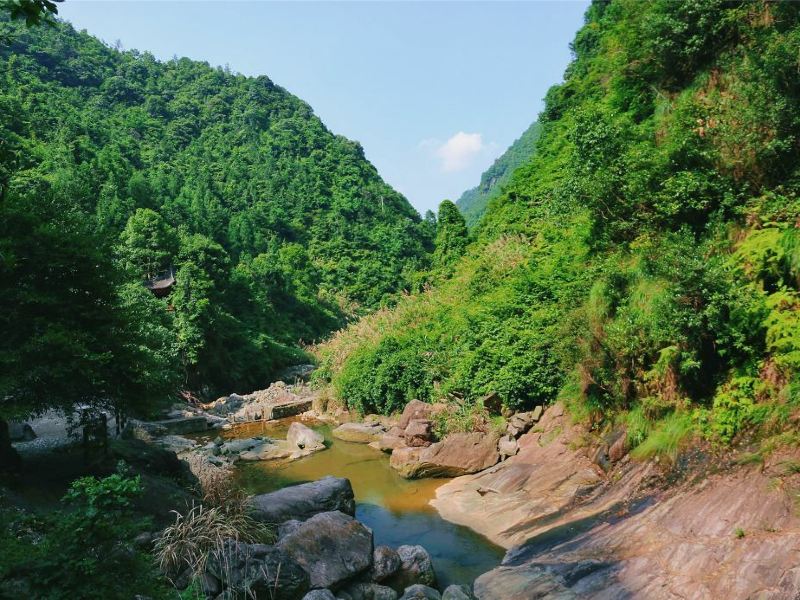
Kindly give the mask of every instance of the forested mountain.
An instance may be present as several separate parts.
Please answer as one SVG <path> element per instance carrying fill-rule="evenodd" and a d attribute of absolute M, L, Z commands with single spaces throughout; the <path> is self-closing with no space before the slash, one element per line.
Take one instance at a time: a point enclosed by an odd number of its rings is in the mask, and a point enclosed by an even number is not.
<path fill-rule="evenodd" d="M 489 203 L 492 199 L 501 195 L 504 186 L 510 180 L 514 170 L 531 159 L 541 132 L 541 125 L 537 122 L 533 122 L 530 126 L 482 175 L 479 185 L 463 193 L 456 203 L 458 207 L 464 215 L 468 225 L 473 226 L 478 222 L 485 212 Z"/>
<path fill-rule="evenodd" d="M 107 336 L 123 341 L 134 331 L 152 336 L 131 344 L 131 348 L 148 349 L 157 366 L 148 377 L 163 382 L 165 373 L 180 373 L 179 383 L 195 390 L 243 390 L 262 383 L 276 368 L 301 358 L 297 343 L 313 341 L 343 324 L 346 316 L 377 307 L 403 288 L 405 275 L 426 267 L 434 233 L 404 198 L 383 182 L 358 143 L 330 133 L 307 105 L 265 77 L 247 77 L 184 58 L 161 63 L 148 53 L 118 51 L 64 23 L 27 28 L 0 15 L 0 193 L 2 197 L 2 234 L 3 375 L 0 396 L 16 395 L 55 380 L 56 364 L 43 365 L 40 373 L 28 372 L 48 354 L 94 357 L 104 376 L 88 369 L 85 383 L 106 381 L 92 392 L 106 398 L 111 393 L 109 369 L 120 350 Z M 174 291 L 166 298 L 156 300 L 142 287 L 142 280 L 170 271 L 175 275 Z"/>
<path fill-rule="evenodd" d="M 521 168 L 481 221 L 472 244 L 448 281 L 402 302 L 395 310 L 378 313 L 337 336 L 322 352 L 324 370 L 338 396 L 360 409 L 392 411 L 414 397 L 433 400 L 451 392 L 472 402 L 495 390 L 509 407 L 522 408 L 563 398 L 576 416 L 598 425 L 627 421 L 629 441 L 639 452 L 672 451 L 691 433 L 724 443 L 747 431 L 780 432 L 799 401 L 796 389 L 800 355 L 800 151 L 800 80 L 797 75 L 800 46 L 800 4 L 708 0 L 594 1 L 573 43 L 574 58 L 562 83 L 550 89 L 540 120 L 542 131 L 535 155 Z"/>

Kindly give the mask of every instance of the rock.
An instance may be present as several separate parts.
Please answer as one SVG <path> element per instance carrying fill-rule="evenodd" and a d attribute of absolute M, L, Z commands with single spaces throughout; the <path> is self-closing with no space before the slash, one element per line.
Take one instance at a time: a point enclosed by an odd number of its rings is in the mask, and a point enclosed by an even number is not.
<path fill-rule="evenodd" d="M 400 600 L 441 600 L 441 596 L 438 591 L 428 586 L 419 584 L 415 584 L 406 588 Z"/>
<path fill-rule="evenodd" d="M 251 501 L 254 509 L 254 518 L 264 522 L 279 524 L 291 519 L 304 520 L 322 512 L 339 511 L 349 515 L 355 515 L 355 506 L 353 490 L 349 480 L 344 478 L 326 477 L 316 481 L 284 488 L 275 492 L 254 496 Z"/>
<path fill-rule="evenodd" d="M 415 545 L 401 545 L 397 550 L 401 563 L 400 567 L 394 575 L 385 580 L 386 584 L 399 591 L 404 590 L 410 585 L 419 584 L 434 586 L 437 581 L 430 556 L 423 546 Z"/>
<path fill-rule="evenodd" d="M 202 590 L 207 598 L 212 598 L 218 595 L 222 590 L 221 582 L 216 576 L 204 572 L 200 578 L 200 585 Z"/>
<path fill-rule="evenodd" d="M 259 437 L 234 439 L 224 442 L 220 447 L 220 453 L 223 455 L 236 455 L 253 449 L 263 444 L 265 438 Z"/>
<path fill-rule="evenodd" d="M 313 430 L 299 422 L 292 422 L 287 433 L 287 441 L 289 445 L 305 452 L 312 452 L 325 449 L 324 440 L 324 436 L 320 433 Z"/>
<path fill-rule="evenodd" d="M 626 432 L 622 432 L 612 444 L 609 448 L 608 455 L 611 462 L 615 463 L 622 459 L 626 455 L 628 450 L 627 441 L 627 436 Z"/>
<path fill-rule="evenodd" d="M 433 423 L 427 419 L 412 419 L 404 431 L 403 436 L 407 445 L 413 447 L 419 447 L 428 446 L 432 444 L 434 440 L 433 427 Z"/>
<path fill-rule="evenodd" d="M 8 421 L 8 431 L 11 442 L 30 441 L 36 438 L 36 435 L 32 427 L 27 423 L 15 421 Z"/>
<path fill-rule="evenodd" d="M 480 600 L 571 600 L 579 598 L 576 594 L 563 586 L 556 576 L 539 567 L 532 566 L 516 567 L 505 567 L 501 566 L 481 575 L 475 582 L 474 587 L 475 596 Z"/>
<path fill-rule="evenodd" d="M 196 447 L 197 445 L 195 441 L 178 435 L 167 435 L 155 439 L 154 442 L 160 446 L 176 454 L 180 454 Z"/>
<path fill-rule="evenodd" d="M 198 480 L 192 473 L 187 463 L 179 459 L 175 453 L 153 444 L 136 439 L 119 440 L 110 440 L 110 446 L 112 458 L 118 460 L 123 460 L 129 465 L 150 475 L 157 474 L 176 481 L 182 482 L 190 487 L 198 485 Z"/>
<path fill-rule="evenodd" d="M 354 576 L 370 568 L 373 556 L 373 544 L 372 531 L 349 515 L 339 511 L 316 514 L 279 541 L 276 546 L 297 562 L 309 573 L 311 588 L 323 588 L 334 587 L 343 583 Z"/>
<path fill-rule="evenodd" d="M 469 586 L 463 585 L 455 585 L 455 584 L 447 587 L 442 594 L 442 600 L 476 600 Z"/>
<path fill-rule="evenodd" d="M 325 589 L 317 589 L 309 592 L 304 596 L 303 596 L 302 600 L 336 600 L 336 596 L 329 590 Z"/>
<path fill-rule="evenodd" d="M 206 566 L 206 572 L 222 583 L 226 589 L 226 593 L 233 596 L 276 598 L 288 600 L 299 600 L 309 588 L 309 575 L 294 559 L 277 547 L 261 544 L 247 544 L 226 539 L 220 551 L 210 553 Z"/>
<path fill-rule="evenodd" d="M 539 419 L 541 415 L 541 407 L 538 405 L 534 411 L 516 413 L 509 418 L 506 427 L 507 433 L 516 438 L 518 438 L 525 433 L 528 432 Z"/>
<path fill-rule="evenodd" d="M 492 435 L 475 432 L 473 433 L 459 433 L 451 434 L 442 441 L 425 448 L 398 448 L 392 453 L 390 464 L 404 478 L 439 477 L 455 477 L 484 470 L 498 463 L 497 439 Z"/>
<path fill-rule="evenodd" d="M 433 407 L 429 404 L 415 399 L 411 401 L 405 406 L 397 426 L 404 431 L 411 421 L 415 419 L 428 419 L 432 413 Z"/>
<path fill-rule="evenodd" d="M 143 532 L 134 537 L 133 542 L 134 546 L 142 550 L 148 550 L 152 548 L 154 537 L 153 533 L 149 532 Z"/>
<path fill-rule="evenodd" d="M 181 435 L 204 432 L 211 428 L 211 424 L 205 416 L 182 416 L 182 417 L 139 423 L 139 426 L 151 433 L 157 432 L 176 435 Z"/>
<path fill-rule="evenodd" d="M 363 582 L 351 584 L 343 590 L 353 600 L 397 600 L 398 594 L 392 588 L 380 585 L 376 583 L 366 583 Z"/>
<path fill-rule="evenodd" d="M 333 437 L 345 441 L 357 443 L 368 443 L 376 441 L 385 433 L 384 427 L 379 424 L 353 423 L 346 423 L 341 425 L 332 431 Z"/>
<path fill-rule="evenodd" d="M 370 576 L 371 579 L 377 582 L 381 582 L 393 575 L 401 568 L 402 562 L 398 553 L 390 547 L 385 545 L 382 545 L 375 548 L 373 555 L 373 564 Z"/>
<path fill-rule="evenodd" d="M 480 398 L 479 401 L 491 415 L 500 415 L 502 410 L 502 401 L 499 394 L 493 391 Z"/>
<path fill-rule="evenodd" d="M 393 469 L 397 470 L 400 475 L 405 478 L 412 478 L 417 476 L 417 471 L 420 460 L 420 455 L 424 449 L 422 448 L 415 448 L 405 446 L 399 447 L 392 451 L 390 459 L 390 465 Z"/>
<path fill-rule="evenodd" d="M 277 532 L 277 539 L 279 540 L 296 531 L 298 527 L 303 523 L 301 521 L 293 519 L 284 522 L 279 525 Z"/>
<path fill-rule="evenodd" d="M 286 441 L 275 440 L 277 441 L 271 441 L 263 442 L 249 450 L 239 453 L 238 458 L 245 461 L 253 461 L 274 460 L 295 457 L 295 453 Z"/>
<path fill-rule="evenodd" d="M 394 426 L 379 438 L 376 443 L 378 448 L 384 452 L 391 453 L 394 449 L 406 446 L 404 434 L 406 433 L 400 427 Z"/>
<path fill-rule="evenodd" d="M 519 449 L 516 439 L 511 435 L 506 435 L 498 440 L 498 451 L 502 459 L 516 455 Z"/>

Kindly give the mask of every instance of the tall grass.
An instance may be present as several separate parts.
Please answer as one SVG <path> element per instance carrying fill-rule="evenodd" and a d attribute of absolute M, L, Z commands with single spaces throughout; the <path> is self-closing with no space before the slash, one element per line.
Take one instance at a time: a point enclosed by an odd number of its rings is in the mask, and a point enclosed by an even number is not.
<path fill-rule="evenodd" d="M 229 548 L 226 539 L 250 543 L 268 543 L 274 540 L 274 529 L 252 517 L 249 496 L 233 481 L 231 468 L 211 465 L 204 456 L 194 455 L 188 459 L 192 472 L 199 478 L 203 503 L 195 505 L 184 514 L 174 510 L 175 521 L 160 534 L 154 545 L 156 558 L 163 573 L 172 581 L 188 569 L 194 578 L 203 575 L 209 556 L 224 557 Z"/>
<path fill-rule="evenodd" d="M 672 462 L 676 461 L 680 452 L 691 439 L 696 432 L 691 413 L 685 412 L 676 412 L 666 417 L 661 421 L 653 426 L 652 430 L 643 442 L 636 447 L 631 453 L 633 457 L 639 459 L 664 458 Z"/>

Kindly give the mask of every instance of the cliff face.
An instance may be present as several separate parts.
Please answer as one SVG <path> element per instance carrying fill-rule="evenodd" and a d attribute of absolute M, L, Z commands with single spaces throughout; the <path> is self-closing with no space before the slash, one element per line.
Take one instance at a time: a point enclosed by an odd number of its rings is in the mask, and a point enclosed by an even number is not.
<path fill-rule="evenodd" d="M 569 424 L 558 404 L 547 412 L 539 426 L 521 438 L 521 453 L 494 468 L 475 475 L 458 478 L 440 488 L 433 504 L 446 519 L 469 525 L 508 549 L 502 565 L 479 578 L 474 587 L 480 600 L 548 598 L 796 598 L 800 588 L 800 525 L 794 501 L 800 480 L 794 469 L 798 451 L 775 452 L 760 466 L 736 466 L 736 458 L 712 459 L 698 451 L 668 468 L 653 462 L 635 462 L 619 451 L 623 444 L 588 443 L 587 431 Z"/>

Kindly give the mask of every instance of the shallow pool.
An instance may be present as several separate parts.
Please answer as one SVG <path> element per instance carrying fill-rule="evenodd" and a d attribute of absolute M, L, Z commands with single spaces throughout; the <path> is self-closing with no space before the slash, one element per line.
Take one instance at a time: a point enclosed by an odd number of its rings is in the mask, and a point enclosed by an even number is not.
<path fill-rule="evenodd" d="M 356 517 L 373 530 L 375 544 L 396 547 L 403 544 L 421 544 L 431 553 L 440 587 L 454 583 L 469 583 L 479 575 L 497 566 L 505 551 L 469 529 L 443 520 L 428 503 L 435 495 L 436 488 L 445 483 L 446 479 L 405 480 L 389 467 L 388 455 L 364 445 L 346 442 L 332 438 L 330 425 L 310 425 L 325 436 L 327 449 L 294 462 L 279 464 L 271 462 L 238 463 L 237 472 L 241 484 L 250 493 L 263 493 L 330 475 L 348 478 L 352 483 L 357 504 Z M 229 437 L 248 437 L 256 435 L 284 438 L 290 421 L 249 424 L 224 433 Z"/>

